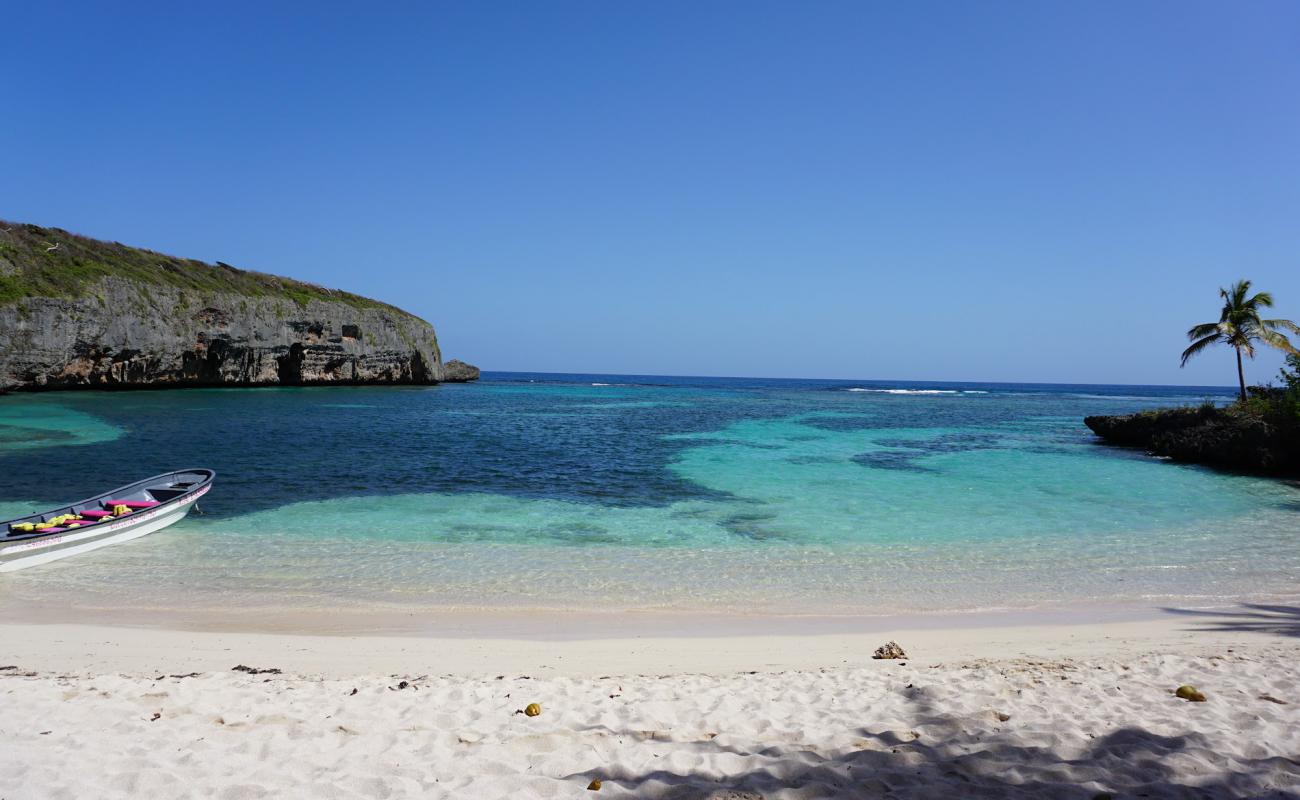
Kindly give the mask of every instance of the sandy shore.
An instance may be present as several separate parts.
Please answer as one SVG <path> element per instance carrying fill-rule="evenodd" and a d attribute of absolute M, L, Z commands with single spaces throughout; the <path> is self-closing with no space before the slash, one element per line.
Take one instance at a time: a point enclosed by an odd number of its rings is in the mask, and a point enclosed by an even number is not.
<path fill-rule="evenodd" d="M 1176 617 L 1082 625 L 1044 624 L 787 635 L 532 638 L 303 636 L 52 625 L 0 625 L 0 798 L 162 797 L 461 798 L 591 797 L 754 798 L 863 797 L 1300 797 L 1300 619 L 1284 610 L 1247 610 L 1239 617 Z M 890 637 L 910 651 L 906 661 L 873 661 L 871 651 Z M 1172 690 L 1189 682 L 1209 697 L 1203 704 L 1177 699 Z M 534 718 L 517 712 L 535 701 L 543 712 Z M 231 669 L 239 665 L 282 672 L 255 674 Z"/>

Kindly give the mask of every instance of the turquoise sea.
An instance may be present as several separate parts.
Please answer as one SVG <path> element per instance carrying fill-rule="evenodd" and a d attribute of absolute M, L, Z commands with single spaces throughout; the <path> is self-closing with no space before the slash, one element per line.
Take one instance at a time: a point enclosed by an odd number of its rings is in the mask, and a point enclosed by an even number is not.
<path fill-rule="evenodd" d="M 1212 605 L 1300 594 L 1300 490 L 1288 483 L 1175 464 L 1096 442 L 1082 416 L 1232 398 L 1221 388 L 730 379 L 490 373 L 478 384 L 412 388 L 310 388 L 59 393 L 0 397 L 0 518 L 67 501 L 174 468 L 207 466 L 220 473 L 199 514 L 160 534 L 47 566 L 0 576 L 0 598 L 31 605 L 54 599 L 84 607 L 141 609 L 179 603 L 208 608 L 662 609 L 757 613 L 873 615 L 981 610 Z"/>

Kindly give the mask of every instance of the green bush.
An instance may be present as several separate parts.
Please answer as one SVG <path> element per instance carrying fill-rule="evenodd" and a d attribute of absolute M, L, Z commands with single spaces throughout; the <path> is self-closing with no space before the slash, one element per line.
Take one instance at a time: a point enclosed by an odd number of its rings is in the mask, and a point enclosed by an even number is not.
<path fill-rule="evenodd" d="M 1279 376 L 1284 386 L 1284 392 L 1279 402 L 1282 407 L 1282 413 L 1290 416 L 1292 423 L 1300 427 L 1300 354 L 1289 354 L 1286 359 L 1286 364 L 1281 371 Z"/>
<path fill-rule="evenodd" d="M 1248 399 L 1239 401 L 1230 406 L 1230 412 L 1261 419 L 1291 435 L 1300 436 L 1300 355 L 1289 354 L 1279 376 L 1282 386 L 1250 386 Z"/>
<path fill-rule="evenodd" d="M 1280 379 L 1287 390 L 1293 392 L 1300 392 L 1300 354 L 1288 354 L 1286 358 L 1286 362 L 1279 375 Z"/>

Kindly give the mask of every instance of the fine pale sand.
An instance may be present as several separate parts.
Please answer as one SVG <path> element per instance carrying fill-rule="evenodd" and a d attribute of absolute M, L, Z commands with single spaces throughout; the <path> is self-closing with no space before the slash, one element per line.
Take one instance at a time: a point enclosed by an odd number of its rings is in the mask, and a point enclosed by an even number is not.
<path fill-rule="evenodd" d="M 657 797 L 700 798 L 921 797 L 1300 797 L 1300 622 L 1294 609 L 1244 612 L 1240 618 L 1188 617 L 1100 624 L 905 629 L 864 633 L 616 638 L 476 638 L 300 636 L 53 625 L 0 625 L 0 798 L 206 797 L 399 798 Z M 871 651 L 887 639 L 896 639 L 911 656 L 903 661 L 873 661 Z M 1209 698 L 1199 704 L 1173 696 L 1180 684 L 1193 684 Z M 231 671 L 237 665 L 284 670 L 281 675 Z M 531 703 L 541 704 L 540 716 L 517 713 Z"/>

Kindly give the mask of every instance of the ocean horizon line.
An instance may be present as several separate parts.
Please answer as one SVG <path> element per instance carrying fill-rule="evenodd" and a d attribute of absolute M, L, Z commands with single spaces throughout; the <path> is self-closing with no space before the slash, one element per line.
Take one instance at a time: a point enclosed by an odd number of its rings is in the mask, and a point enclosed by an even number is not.
<path fill-rule="evenodd" d="M 527 370 L 495 370 L 483 369 L 482 377 L 490 380 L 497 376 L 548 376 L 577 378 L 606 377 L 631 379 L 640 378 L 653 378 L 681 380 L 792 382 L 822 382 L 842 384 L 852 383 L 918 385 L 942 385 L 955 386 L 972 385 L 1018 387 L 1028 386 L 1069 388 L 1080 387 L 1099 387 L 1152 389 L 1207 390 L 1236 393 L 1237 389 L 1228 385 L 1168 384 L 1155 383 L 1145 384 L 1097 382 L 1015 381 L 872 378 L 853 377 L 849 378 L 784 376 L 702 375 L 651 373 L 592 372 Z"/>

